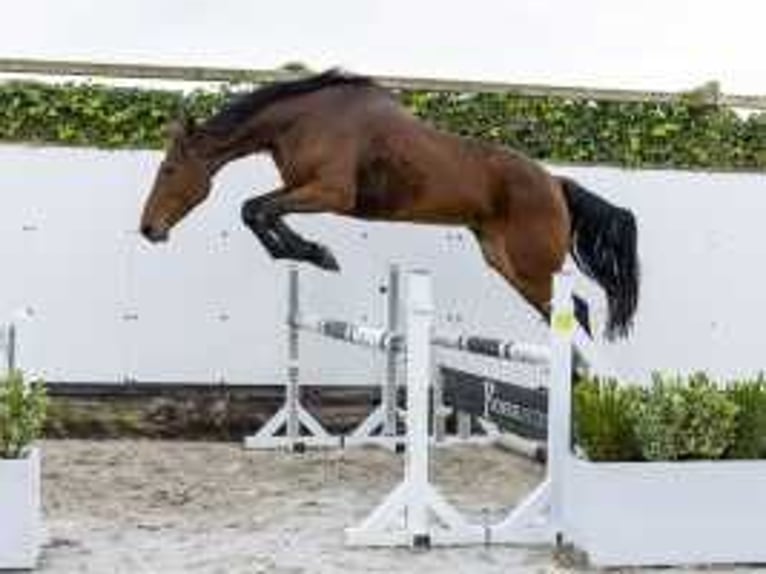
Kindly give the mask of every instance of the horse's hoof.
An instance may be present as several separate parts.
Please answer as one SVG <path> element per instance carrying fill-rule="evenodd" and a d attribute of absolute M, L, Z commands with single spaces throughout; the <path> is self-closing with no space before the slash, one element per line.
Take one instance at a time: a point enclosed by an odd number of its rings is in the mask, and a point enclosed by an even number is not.
<path fill-rule="evenodd" d="M 315 265 L 324 270 L 336 272 L 340 270 L 340 267 L 336 259 L 330 250 L 323 246 L 317 245 L 315 249 L 315 253 L 311 260 Z"/>

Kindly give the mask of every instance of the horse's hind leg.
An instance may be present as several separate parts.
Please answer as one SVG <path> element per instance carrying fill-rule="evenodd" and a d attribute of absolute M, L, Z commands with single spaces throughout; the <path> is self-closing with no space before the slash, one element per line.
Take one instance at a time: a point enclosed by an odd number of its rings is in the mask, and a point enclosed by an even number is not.
<path fill-rule="evenodd" d="M 519 292 L 524 299 L 535 309 L 546 322 L 549 318 L 552 286 L 550 278 L 536 279 L 522 276 L 517 270 L 507 250 L 505 233 L 502 227 L 486 226 L 482 228 L 473 230 L 478 240 L 485 261 L 503 277 L 510 286 Z"/>
<path fill-rule="evenodd" d="M 533 276 L 523 275 L 518 272 L 508 251 L 507 238 L 504 231 L 491 229 L 475 231 L 478 240 L 485 259 L 489 265 L 499 272 L 508 283 L 513 287 L 538 311 L 545 321 L 549 323 L 552 300 L 553 271 L 542 271 Z M 588 335 L 592 336 L 588 303 L 576 293 L 573 297 L 574 312 L 576 320 Z"/>

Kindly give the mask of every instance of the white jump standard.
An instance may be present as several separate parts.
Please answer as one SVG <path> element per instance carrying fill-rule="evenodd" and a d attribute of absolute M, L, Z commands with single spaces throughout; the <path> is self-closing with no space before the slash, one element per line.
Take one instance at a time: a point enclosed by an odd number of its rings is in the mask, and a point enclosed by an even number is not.
<path fill-rule="evenodd" d="M 338 447 L 357 444 L 375 444 L 394 447 L 401 442 L 401 437 L 397 437 L 396 382 L 396 355 L 401 349 L 401 336 L 397 333 L 399 296 L 399 269 L 393 265 L 390 269 L 387 288 L 388 298 L 388 328 L 381 328 L 354 324 L 343 320 L 331 319 L 302 313 L 300 305 L 299 274 L 297 266 L 291 264 L 288 274 L 289 295 L 288 302 L 288 366 L 286 392 L 284 405 L 256 434 L 245 439 L 245 448 L 257 449 L 284 448 L 301 452 L 306 446 L 322 447 Z M 299 340 L 301 331 L 313 333 L 350 344 L 369 348 L 387 353 L 387 369 L 385 383 L 381 391 L 381 402 L 353 432 L 346 436 L 333 436 L 323 426 L 300 402 L 300 361 Z"/>
<path fill-rule="evenodd" d="M 430 277 L 424 273 L 413 272 L 407 275 L 406 334 L 407 427 L 407 443 L 404 479 L 374 511 L 357 527 L 346 530 L 349 545 L 372 546 L 404 546 L 467 545 L 497 543 L 554 543 L 562 532 L 562 493 L 560 460 L 567 454 L 570 442 L 569 396 L 571 369 L 571 343 L 576 324 L 572 304 L 572 280 L 566 273 L 556 276 L 552 318 L 551 347 L 524 345 L 530 352 L 530 360 L 536 361 L 545 356 L 551 357 L 551 391 L 548 437 L 549 459 L 547 479 L 506 517 L 496 525 L 480 525 L 469 522 L 442 496 L 429 480 L 429 411 L 428 398 L 431 375 L 431 344 L 439 337 L 432 337 L 433 308 Z"/>

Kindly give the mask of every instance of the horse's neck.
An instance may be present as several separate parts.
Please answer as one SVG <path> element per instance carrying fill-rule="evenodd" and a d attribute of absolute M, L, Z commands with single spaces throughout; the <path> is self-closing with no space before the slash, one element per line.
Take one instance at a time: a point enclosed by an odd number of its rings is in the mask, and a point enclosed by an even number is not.
<path fill-rule="evenodd" d="M 216 173 L 227 164 L 238 159 L 257 153 L 267 151 L 271 146 L 272 133 L 269 127 L 262 122 L 251 122 L 246 124 L 230 133 L 224 134 L 207 133 L 202 146 L 201 154 L 206 158 L 212 173 Z"/>

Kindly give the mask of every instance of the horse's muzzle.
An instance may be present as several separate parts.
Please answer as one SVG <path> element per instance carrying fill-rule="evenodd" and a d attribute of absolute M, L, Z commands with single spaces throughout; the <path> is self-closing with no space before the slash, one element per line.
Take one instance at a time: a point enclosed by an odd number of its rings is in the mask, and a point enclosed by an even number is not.
<path fill-rule="evenodd" d="M 168 231 L 160 229 L 148 224 L 146 224 L 141 226 L 140 232 L 143 237 L 152 243 L 158 243 L 167 241 L 168 237 Z"/>

